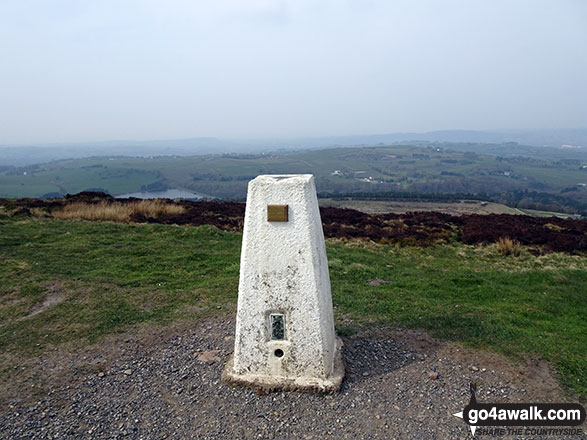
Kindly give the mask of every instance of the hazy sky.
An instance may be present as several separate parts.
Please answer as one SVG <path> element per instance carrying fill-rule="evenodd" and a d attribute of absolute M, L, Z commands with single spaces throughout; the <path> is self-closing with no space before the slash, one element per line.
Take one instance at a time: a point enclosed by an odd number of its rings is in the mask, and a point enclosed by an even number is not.
<path fill-rule="evenodd" d="M 587 0 L 206 0 L 0 0 L 0 144 L 120 139 L 158 139 L 207 136 L 228 137 L 289 137 L 381 133 L 446 129 L 562 128 L 587 127 Z"/>

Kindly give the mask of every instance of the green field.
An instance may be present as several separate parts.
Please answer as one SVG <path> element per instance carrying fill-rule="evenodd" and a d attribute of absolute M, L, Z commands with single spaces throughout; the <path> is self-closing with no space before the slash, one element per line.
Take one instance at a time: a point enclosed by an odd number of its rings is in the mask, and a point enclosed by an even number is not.
<path fill-rule="evenodd" d="M 514 157 L 507 158 L 438 148 L 395 145 L 395 146 L 338 148 L 277 154 L 138 158 L 108 157 L 60 161 L 8 170 L 0 173 L 0 197 L 37 197 L 49 193 L 71 194 L 90 189 L 101 189 L 115 195 L 139 190 L 143 186 L 156 183 L 171 188 L 184 188 L 219 198 L 240 199 L 245 198 L 247 182 L 259 174 L 274 173 L 310 173 L 315 175 L 318 192 L 335 194 L 354 193 L 376 193 L 406 191 L 421 193 L 477 193 L 495 194 L 522 190 L 546 192 L 587 206 L 587 188 L 579 185 L 587 182 L 587 171 L 578 160 L 559 161 Z M 529 204 L 528 208 L 540 208 Z"/>
<path fill-rule="evenodd" d="M 0 218 L 0 349 L 1 377 L 9 381 L 22 357 L 30 358 L 54 349 L 75 349 L 90 343 L 98 343 L 105 335 L 133 331 L 136 326 L 165 325 L 218 313 L 217 307 L 236 303 L 241 235 L 207 226 L 187 227 L 156 225 L 137 225 L 44 219 L 19 220 L 5 216 Z M 337 329 L 342 335 L 354 332 L 358 327 L 386 325 L 428 329 L 433 335 L 466 344 L 507 354 L 515 359 L 530 355 L 537 355 L 553 364 L 566 387 L 584 398 L 587 394 L 587 295 L 587 256 L 553 253 L 537 257 L 524 250 L 519 257 L 501 256 L 494 245 L 477 247 L 453 244 L 424 248 L 395 246 L 333 240 L 327 246 Z M 367 284 L 372 278 L 389 281 L 378 286 Z"/>
<path fill-rule="evenodd" d="M 121 162 L 102 159 L 90 159 L 88 160 L 53 162 L 39 166 L 25 167 L 16 174 L 15 171 L 0 173 L 0 193 L 8 197 L 38 197 L 48 193 L 72 194 L 92 188 L 104 190 L 114 194 L 136 191 L 142 186 L 157 181 L 158 174 L 150 170 L 134 168 L 130 162 Z"/>

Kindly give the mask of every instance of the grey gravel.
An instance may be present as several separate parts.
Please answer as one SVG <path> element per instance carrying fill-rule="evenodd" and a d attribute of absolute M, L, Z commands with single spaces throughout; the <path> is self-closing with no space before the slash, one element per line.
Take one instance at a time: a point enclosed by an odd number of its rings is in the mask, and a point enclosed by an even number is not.
<path fill-rule="evenodd" d="M 0 437 L 14 439 L 174 439 L 178 438 L 221 439 L 459 439 L 471 438 L 467 426 L 451 414 L 462 410 L 469 400 L 469 383 L 474 380 L 479 386 L 478 401 L 551 401 L 564 398 L 541 362 L 534 366 L 516 366 L 496 355 L 462 349 L 455 345 L 436 341 L 422 332 L 399 329 L 378 329 L 343 338 L 347 374 L 339 393 L 328 395 L 277 392 L 261 396 L 252 390 L 225 385 L 219 381 L 226 357 L 232 352 L 234 326 L 230 318 L 216 318 L 189 326 L 179 327 L 160 337 L 126 336 L 75 356 L 75 361 L 59 365 L 40 360 L 38 364 L 51 369 L 51 375 L 60 367 L 61 380 L 51 379 L 34 402 L 27 398 L 27 390 L 11 397 L 0 410 Z M 540 388 L 535 382 L 536 373 L 541 371 L 544 387 Z M 474 364 L 484 368 L 469 369 Z M 36 377 L 38 384 L 43 384 L 42 378 Z"/>

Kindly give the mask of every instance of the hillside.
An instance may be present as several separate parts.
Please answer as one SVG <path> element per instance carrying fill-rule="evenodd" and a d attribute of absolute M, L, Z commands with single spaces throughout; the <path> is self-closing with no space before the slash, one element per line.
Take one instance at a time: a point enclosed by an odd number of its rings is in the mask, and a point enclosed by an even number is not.
<path fill-rule="evenodd" d="M 357 330 L 356 322 L 429 329 L 436 336 L 517 356 L 534 354 L 553 363 L 564 385 L 585 396 L 585 333 L 587 257 L 585 253 L 585 221 L 525 217 L 508 215 L 455 217 L 438 214 L 372 216 L 349 210 L 326 208 L 322 211 L 328 254 L 338 332 L 347 335 Z M 106 335 L 128 331 L 137 325 L 166 324 L 215 314 L 221 308 L 228 307 L 236 301 L 242 205 L 205 202 L 184 207 L 179 216 L 200 211 L 200 226 L 74 221 L 51 219 L 40 208 L 28 207 L 41 217 L 33 217 L 25 211 L 4 206 L 0 219 L 0 274 L 2 281 L 0 311 L 0 345 L 2 349 L 2 377 L 13 384 L 21 383 L 13 368 L 18 359 L 38 356 L 49 350 L 67 350 L 100 341 Z M 494 242 L 498 237 L 518 237 L 525 245 L 508 248 Z M 552 251 L 565 247 L 564 243 L 574 249 L 573 254 Z M 388 221 L 389 230 L 377 224 Z M 222 218 L 213 208 L 221 206 Z M 205 223 L 219 224 L 222 230 Z M 378 235 L 387 230 L 387 239 Z"/>
<path fill-rule="evenodd" d="M 468 151 L 458 151 L 445 146 L 422 147 L 394 145 L 377 147 L 355 147 L 273 154 L 176 157 L 133 158 L 129 157 L 100 157 L 85 159 L 60 161 L 39 165 L 6 169 L 0 173 L 0 197 L 25 197 L 56 196 L 88 190 L 104 191 L 116 195 L 140 190 L 155 191 L 170 188 L 183 188 L 212 197 L 224 199 L 244 199 L 247 182 L 259 174 L 310 173 L 315 175 L 319 193 L 326 195 L 354 195 L 394 198 L 437 198 L 455 194 L 464 199 L 466 195 L 507 204 L 514 207 L 575 213 L 587 211 L 587 166 L 580 158 L 559 160 L 515 156 L 497 156 Z M 475 149 L 473 145 L 467 145 L 468 150 Z"/>

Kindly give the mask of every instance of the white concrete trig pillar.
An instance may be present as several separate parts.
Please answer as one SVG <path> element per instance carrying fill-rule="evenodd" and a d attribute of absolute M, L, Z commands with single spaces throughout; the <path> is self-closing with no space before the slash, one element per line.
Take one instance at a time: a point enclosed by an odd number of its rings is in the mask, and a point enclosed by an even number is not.
<path fill-rule="evenodd" d="M 242 245 L 234 353 L 227 365 L 223 375 L 225 381 L 269 390 L 276 389 L 331 391 L 339 389 L 345 372 L 341 355 L 342 342 L 335 336 L 328 265 L 313 175 L 262 175 L 249 182 Z"/>

